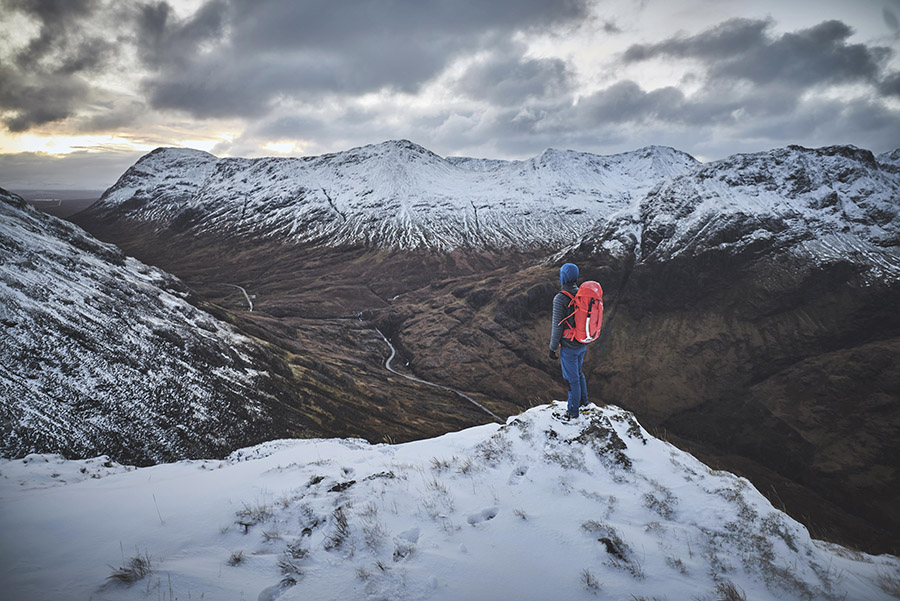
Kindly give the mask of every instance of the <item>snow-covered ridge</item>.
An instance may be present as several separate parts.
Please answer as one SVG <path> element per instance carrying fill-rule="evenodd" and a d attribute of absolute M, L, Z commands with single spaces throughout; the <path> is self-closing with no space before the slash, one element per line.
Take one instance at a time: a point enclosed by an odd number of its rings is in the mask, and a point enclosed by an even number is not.
<path fill-rule="evenodd" d="M 47 450 L 83 457 L 104 452 L 119 459 L 142 463 L 229 452 L 241 441 L 262 440 L 273 429 L 262 403 L 272 378 L 257 344 L 188 302 L 187 288 L 173 276 L 123 255 L 118 248 L 95 240 L 78 227 L 31 209 L 21 198 L 0 189 L 0 336 L 0 456 L 15 457 Z"/>
<path fill-rule="evenodd" d="M 313 241 L 331 245 L 364 244 L 395 248 L 562 248 L 588 238 L 614 254 L 634 253 L 638 259 L 660 260 L 722 247 L 738 251 L 754 245 L 793 246 L 816 261 L 827 257 L 830 251 L 805 243 L 829 236 L 842 238 L 830 246 L 848 249 L 863 262 L 891 266 L 900 235 L 898 150 L 875 157 L 868 151 L 846 145 L 811 149 L 796 146 L 735 156 L 703 165 L 676 149 L 654 146 L 610 156 L 551 149 L 529 160 L 509 161 L 460 157 L 443 158 L 409 141 L 393 141 L 314 158 L 219 159 L 205 152 L 182 149 L 158 149 L 138 161 L 91 211 L 102 218 L 140 220 L 175 231 L 268 239 L 289 242 Z M 877 269 L 894 278 L 894 267 Z"/>
<path fill-rule="evenodd" d="M 890 152 L 881 154 L 876 157 L 879 163 L 883 165 L 888 165 L 896 167 L 900 167 L 900 147 Z"/>
<path fill-rule="evenodd" d="M 846 145 L 813 149 L 793 146 L 765 152 L 741 154 L 707 164 L 659 183 L 632 211 L 623 211 L 592 236 L 595 245 L 616 253 L 633 252 L 640 261 L 662 261 L 681 256 L 692 256 L 712 249 L 739 252 L 748 249 L 787 249 L 814 261 L 830 261 L 839 256 L 872 266 L 874 277 L 892 279 L 900 278 L 900 170 L 886 164 L 884 155 L 877 160 L 870 152 Z"/>
<path fill-rule="evenodd" d="M 900 174 L 882 169 L 870 152 L 850 147 L 831 147 L 812 150 L 799 147 L 790 147 L 769 152 L 735 156 L 702 166 L 689 176 L 675 177 L 652 192 L 642 206 L 645 240 L 659 239 L 659 245 L 644 247 L 643 252 L 671 255 L 703 247 L 749 243 L 759 238 L 778 238 L 787 241 L 819 239 L 826 234 L 839 234 L 882 250 L 900 246 Z"/>
<path fill-rule="evenodd" d="M 539 406 L 506 421 L 403 445 L 371 445 L 359 440 L 280 441 L 244 450 L 223 461 L 189 461 L 118 473 L 50 489 L 28 486 L 26 465 L 0 461 L 0 528 L 18 547 L 0 566 L 0 579 L 9 598 L 87 598 L 122 601 L 144 599 L 154 591 L 179 598 L 448 600 L 645 598 L 720 599 L 729 588 L 755 601 L 794 599 L 890 599 L 900 568 L 897 557 L 867 555 L 813 540 L 805 528 L 776 509 L 743 478 L 710 469 L 688 454 L 648 434 L 630 413 L 616 407 L 592 408 L 576 422 L 562 422 L 554 417 L 564 406 Z M 136 578 L 132 585 L 106 580 L 120 564 L 122 578 Z M 141 577 L 141 566 L 153 571 Z"/>
<path fill-rule="evenodd" d="M 182 149 L 158 149 L 137 161 L 91 210 L 94 214 L 159 223 L 177 230 L 267 238 L 289 242 L 322 241 L 328 244 L 370 244 L 385 247 L 451 249 L 462 247 L 559 247 L 577 239 L 600 221 L 640 198 L 661 180 L 694 168 L 698 163 L 688 155 L 670 148 L 650 147 L 619 155 L 603 156 L 567 151 L 549 150 L 532 160 L 487 163 L 466 159 L 446 160 L 409 141 L 392 141 L 322 156 L 301 158 L 217 159 L 208 153 Z"/>

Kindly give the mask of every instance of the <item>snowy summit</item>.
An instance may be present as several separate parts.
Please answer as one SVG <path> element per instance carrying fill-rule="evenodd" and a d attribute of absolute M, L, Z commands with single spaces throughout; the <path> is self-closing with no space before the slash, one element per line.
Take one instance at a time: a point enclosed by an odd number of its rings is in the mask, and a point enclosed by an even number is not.
<path fill-rule="evenodd" d="M 634 599 L 890 599 L 897 590 L 900 562 L 896 557 L 867 555 L 812 539 L 805 528 L 773 507 L 747 480 L 712 470 L 688 454 L 648 434 L 629 412 L 612 406 L 593 407 L 575 422 L 560 422 L 561 403 L 533 408 L 503 425 L 489 424 L 433 439 L 398 445 L 371 445 L 359 440 L 281 440 L 238 451 L 223 461 L 186 461 L 136 470 L 97 461 L 66 461 L 56 456 L 38 455 L 0 463 L 0 529 L 17 547 L 0 568 L 6 598 L 123 600 L 166 599 L 330 599 L 455 600 Z"/>
<path fill-rule="evenodd" d="M 126 219 L 197 235 L 253 237 L 286 242 L 323 242 L 330 245 L 363 244 L 389 248 L 450 250 L 462 247 L 473 248 L 548 247 L 568 243 L 592 229 L 598 221 L 642 198 L 657 182 L 686 171 L 699 164 L 692 157 L 675 149 L 653 146 L 617 155 L 603 156 L 571 151 L 549 150 L 528 161 L 487 161 L 461 158 L 445 159 L 412 142 L 401 140 L 360 147 L 334 154 L 300 158 L 218 158 L 205 152 L 163 147 L 148 154 L 131 167 L 89 212 L 105 220 Z"/>

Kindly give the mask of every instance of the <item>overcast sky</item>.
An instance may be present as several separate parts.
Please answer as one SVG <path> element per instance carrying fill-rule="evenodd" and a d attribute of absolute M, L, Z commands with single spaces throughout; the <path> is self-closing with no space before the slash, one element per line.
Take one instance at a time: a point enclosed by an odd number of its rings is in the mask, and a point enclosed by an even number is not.
<path fill-rule="evenodd" d="M 850 143 L 880 153 L 900 146 L 900 0 L 297 0 L 179 0 L 140 2 L 116 0 L 0 0 L 0 186 L 13 189 L 62 187 L 104 189 L 141 155 L 158 146 L 189 146 L 223 156 L 310 156 L 393 139 L 407 138 L 439 154 L 515 159 L 533 157 L 549 147 L 610 154 L 654 144 L 673 146 L 705 161 L 795 144 L 811 147 Z"/>

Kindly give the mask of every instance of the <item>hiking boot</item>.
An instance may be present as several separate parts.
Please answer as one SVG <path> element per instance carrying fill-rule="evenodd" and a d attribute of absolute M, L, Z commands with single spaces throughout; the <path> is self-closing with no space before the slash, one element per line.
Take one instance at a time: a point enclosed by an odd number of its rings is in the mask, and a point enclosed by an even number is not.
<path fill-rule="evenodd" d="M 575 420 L 578 418 L 578 414 L 573 416 L 568 414 L 568 412 L 563 412 L 561 413 L 553 413 L 553 417 L 560 420 L 560 421 L 567 422 L 571 420 Z"/>

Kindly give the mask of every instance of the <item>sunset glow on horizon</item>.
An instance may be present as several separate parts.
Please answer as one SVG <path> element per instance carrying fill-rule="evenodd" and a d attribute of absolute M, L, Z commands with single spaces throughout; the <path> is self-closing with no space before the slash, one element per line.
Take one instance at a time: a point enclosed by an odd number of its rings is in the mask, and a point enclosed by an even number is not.
<path fill-rule="evenodd" d="M 94 2 L 34 3 L 0 0 L 4 16 L 0 33 L 0 186 L 103 185 L 143 154 L 159 146 L 189 146 L 221 156 L 315 155 L 391 139 L 410 139 L 439 154 L 511 159 L 531 158 L 551 146 L 609 155 L 652 144 L 671 146 L 699 157 L 715 158 L 795 144 L 811 147 L 849 143 L 879 153 L 897 147 L 900 131 L 900 0 L 761 2 L 686 0 L 583 0 L 551 2 L 477 1 L 286 3 L 273 0 L 170 0 L 151 5 L 98 0 Z"/>

